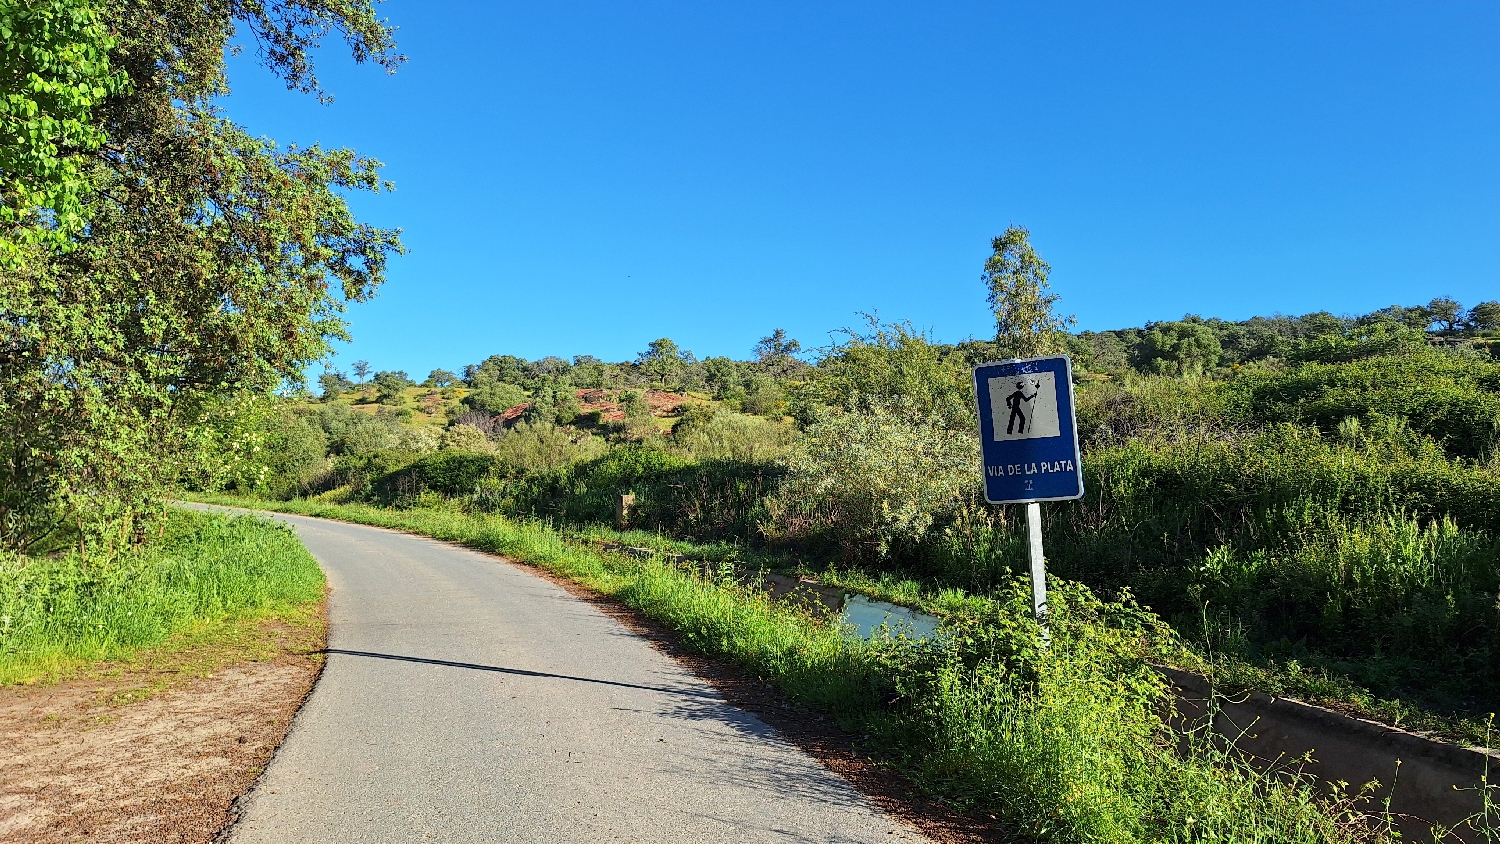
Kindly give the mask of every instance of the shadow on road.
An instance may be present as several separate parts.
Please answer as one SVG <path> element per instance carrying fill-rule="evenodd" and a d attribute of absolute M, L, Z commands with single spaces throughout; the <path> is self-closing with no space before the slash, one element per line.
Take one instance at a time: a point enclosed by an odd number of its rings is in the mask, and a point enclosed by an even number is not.
<path fill-rule="evenodd" d="M 329 648 L 320 652 L 325 654 L 353 656 L 492 672 L 518 676 L 558 679 L 636 689 L 699 699 L 719 703 L 717 695 L 705 692 L 635 684 L 622 682 L 479 664 L 391 654 Z"/>

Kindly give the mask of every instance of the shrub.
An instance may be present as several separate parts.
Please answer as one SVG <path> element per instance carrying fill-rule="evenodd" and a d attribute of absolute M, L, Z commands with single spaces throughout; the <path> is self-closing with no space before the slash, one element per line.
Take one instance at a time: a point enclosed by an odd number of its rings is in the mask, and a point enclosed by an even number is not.
<path fill-rule="evenodd" d="M 388 502 L 410 500 L 426 490 L 446 496 L 461 496 L 475 493 L 485 478 L 498 468 L 499 462 L 494 456 L 470 452 L 445 450 L 419 459 L 406 466 L 386 474 L 374 482 L 373 489 L 377 499 Z"/>
<path fill-rule="evenodd" d="M 495 440 L 493 450 L 499 466 L 512 476 L 520 476 L 532 473 L 552 471 L 601 456 L 607 448 L 604 442 L 588 433 L 544 423 L 530 423 L 522 421 Z"/>
<path fill-rule="evenodd" d="M 692 406 L 672 428 L 672 441 L 676 446 L 697 460 L 734 461 L 748 463 L 766 463 L 784 453 L 794 439 L 795 431 L 785 425 L 759 417 L 727 411 L 714 412 L 710 407 Z"/>
<path fill-rule="evenodd" d="M 971 431 L 956 432 L 923 419 L 882 409 L 868 413 L 840 413 L 809 428 L 784 461 L 790 474 L 769 506 L 768 538 L 841 549 L 843 556 L 886 558 L 896 549 L 916 545 L 939 518 L 955 509 L 964 495 L 978 483 L 977 443 Z"/>
<path fill-rule="evenodd" d="M 343 404 L 319 405 L 315 417 L 318 423 L 327 433 L 330 453 L 336 455 L 349 455 L 368 454 L 394 446 L 400 431 L 399 423 L 392 417 L 372 415 L 358 412 Z"/>
<path fill-rule="evenodd" d="M 463 398 L 463 403 L 472 409 L 492 414 L 502 414 L 514 407 L 526 402 L 527 395 L 525 390 L 513 384 L 504 382 L 485 382 Z"/>
<path fill-rule="evenodd" d="M 1263 425 L 1286 421 L 1305 422 L 1331 433 L 1345 418 L 1377 414 L 1403 419 L 1415 431 L 1432 437 L 1451 454 L 1467 457 L 1481 457 L 1493 447 L 1500 424 L 1500 364 L 1425 349 L 1405 355 L 1380 357 L 1339 364 L 1309 363 L 1283 373 L 1252 373 L 1223 387 L 1226 398 L 1243 417 Z"/>
<path fill-rule="evenodd" d="M 378 373 L 372 378 L 377 394 L 377 400 L 382 404 L 399 404 L 404 396 L 404 391 L 414 384 L 404 371 L 383 371 Z"/>
<path fill-rule="evenodd" d="M 1223 351 L 1221 343 L 1213 329 L 1201 322 L 1183 322 L 1156 323 L 1147 330 L 1136 347 L 1137 363 L 1143 371 L 1172 375 L 1201 375 L 1217 366 Z"/>
<path fill-rule="evenodd" d="M 442 433 L 430 427 L 405 426 L 397 436 L 396 448 L 422 455 L 429 454 L 441 449 Z"/>
<path fill-rule="evenodd" d="M 471 425 L 465 424 L 455 424 L 446 429 L 443 433 L 440 440 L 440 446 L 444 451 L 463 452 L 479 454 L 492 453 L 493 445 L 483 431 Z"/>

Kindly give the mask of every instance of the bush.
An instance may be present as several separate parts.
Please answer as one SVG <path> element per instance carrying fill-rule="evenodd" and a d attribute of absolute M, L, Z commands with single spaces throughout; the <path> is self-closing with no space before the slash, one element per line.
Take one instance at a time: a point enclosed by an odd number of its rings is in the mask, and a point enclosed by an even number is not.
<path fill-rule="evenodd" d="M 328 404 L 317 407 L 315 418 L 328 437 L 329 452 L 334 455 L 351 455 L 370 454 L 380 450 L 393 447 L 400 434 L 400 425 L 394 418 L 387 415 L 374 415 L 358 412 L 343 404 Z"/>
<path fill-rule="evenodd" d="M 483 431 L 476 427 L 468 424 L 455 424 L 445 430 L 440 439 L 440 448 L 446 451 L 486 454 L 493 452 L 493 444 Z"/>
<path fill-rule="evenodd" d="M 978 446 L 971 431 L 957 432 L 922 419 L 878 408 L 870 413 L 840 413 L 809 428 L 784 461 L 789 472 L 777 495 L 768 504 L 770 518 L 765 530 L 769 540 L 812 545 L 851 558 L 884 558 L 920 542 L 936 521 L 953 511 L 978 482 Z"/>
<path fill-rule="evenodd" d="M 693 406 L 672 428 L 672 441 L 678 448 L 700 461 L 732 461 L 748 463 L 766 463 L 782 455 L 794 439 L 795 431 L 782 424 L 759 417 L 727 411 L 714 412 L 711 408 Z"/>
<path fill-rule="evenodd" d="M 1345 418 L 1379 415 L 1403 419 L 1412 430 L 1432 437 L 1451 454 L 1474 458 L 1488 454 L 1495 444 L 1496 433 L 1500 428 L 1500 365 L 1491 362 L 1424 349 L 1398 357 L 1381 357 L 1340 364 L 1308 363 L 1284 373 L 1254 373 L 1222 387 L 1226 398 L 1243 418 L 1263 425 L 1281 422 L 1304 422 L 1331 434 Z"/>
<path fill-rule="evenodd" d="M 405 390 L 414 384 L 404 371 L 383 371 L 376 374 L 373 379 L 377 394 L 377 400 L 382 404 L 399 404 L 403 398 Z"/>
<path fill-rule="evenodd" d="M 463 398 L 463 403 L 472 409 L 492 414 L 500 414 L 527 401 L 527 392 L 520 387 L 506 382 L 486 382 Z"/>
<path fill-rule="evenodd" d="M 499 460 L 491 455 L 457 451 L 440 451 L 384 475 L 373 483 L 373 490 L 378 500 L 389 502 L 413 499 L 425 490 L 452 497 L 474 494 L 483 480 L 499 467 Z"/>
<path fill-rule="evenodd" d="M 510 476 L 521 476 L 532 473 L 553 471 L 601 456 L 607 448 L 604 442 L 591 434 L 550 424 L 521 422 L 497 438 L 492 448 L 499 464 Z"/>
<path fill-rule="evenodd" d="M 613 448 L 601 457 L 551 472 L 534 474 L 507 482 L 487 493 L 486 502 L 490 508 L 518 514 L 544 516 L 585 523 L 608 523 L 613 521 L 619 494 L 642 491 L 655 479 L 688 465 L 685 458 L 665 452 L 649 444 L 633 443 Z"/>

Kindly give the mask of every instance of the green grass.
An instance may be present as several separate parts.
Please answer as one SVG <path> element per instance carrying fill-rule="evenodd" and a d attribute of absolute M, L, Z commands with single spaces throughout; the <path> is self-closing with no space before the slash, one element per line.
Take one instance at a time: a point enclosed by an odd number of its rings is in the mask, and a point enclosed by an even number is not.
<path fill-rule="evenodd" d="M 45 558 L 0 557 L 0 684 L 56 678 L 76 668 L 100 661 L 122 659 L 186 633 L 201 640 L 204 630 L 229 622 L 294 612 L 321 601 L 325 581 L 317 564 L 289 530 L 261 518 L 173 511 L 167 513 L 160 538 L 109 558 L 93 555 L 84 560 L 77 552 Z"/>
<path fill-rule="evenodd" d="M 1183 652 L 1178 641 L 1155 616 L 1129 603 L 1103 603 L 1080 585 L 1059 581 L 1053 585 L 1053 646 L 1039 650 L 1025 580 L 1013 578 L 986 598 L 950 590 L 935 596 L 907 595 L 945 614 L 947 634 L 936 646 L 890 637 L 867 643 L 846 637 L 835 625 L 793 607 L 771 603 L 765 594 L 730 577 L 704 579 L 659 558 L 642 559 L 601 551 L 584 536 L 569 537 L 546 524 L 439 507 L 399 510 L 306 502 L 260 502 L 204 497 L 208 500 L 333 518 L 403 530 L 463 544 L 545 568 L 610 596 L 673 629 L 685 646 L 732 661 L 806 705 L 835 716 L 844 727 L 870 735 L 870 749 L 930 791 L 980 815 L 992 815 L 1022 834 L 1047 842 L 1360 842 L 1388 839 L 1352 797 L 1324 798 L 1311 780 L 1288 770 L 1259 773 L 1197 736 L 1174 733 L 1162 719 L 1168 692 L 1149 662 Z"/>

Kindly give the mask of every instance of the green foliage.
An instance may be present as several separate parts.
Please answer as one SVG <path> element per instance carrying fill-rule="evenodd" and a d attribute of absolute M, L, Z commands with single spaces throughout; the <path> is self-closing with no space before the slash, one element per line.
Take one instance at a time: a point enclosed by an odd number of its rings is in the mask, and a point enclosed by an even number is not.
<path fill-rule="evenodd" d="M 744 412 L 777 419 L 785 415 L 787 408 L 786 393 L 777 381 L 768 375 L 757 374 L 751 376 L 746 386 L 745 393 L 739 403 Z"/>
<path fill-rule="evenodd" d="M 464 404 L 474 409 L 494 414 L 501 414 L 513 407 L 525 403 L 528 395 L 522 388 L 511 383 L 498 381 L 484 381 L 463 399 Z"/>
<path fill-rule="evenodd" d="M 117 38 L 108 60 L 129 82 L 116 95 L 98 99 L 94 85 L 77 91 L 82 100 L 32 117 L 77 121 L 84 100 L 93 104 L 87 136 L 107 138 L 108 144 L 77 171 L 86 179 L 85 227 L 69 233 L 67 249 L 32 248 L 21 262 L 5 267 L 0 290 L 0 536 L 0 546 L 28 547 L 67 523 L 133 518 L 173 476 L 183 425 L 223 393 L 267 391 L 284 380 L 299 382 L 306 366 L 326 353 L 330 340 L 347 336 L 340 314 L 346 302 L 367 299 L 384 279 L 386 257 L 401 250 L 397 232 L 359 224 L 349 208 L 348 193 L 380 190 L 379 163 L 342 149 L 283 147 L 251 135 L 222 116 L 214 101 L 225 91 L 224 56 L 237 21 L 255 31 L 267 64 L 291 84 L 314 85 L 308 51 L 332 28 L 343 32 L 356 57 L 391 63 L 388 32 L 364 0 L 311 5 L 286 1 L 198 6 L 156 1 L 107 5 L 99 22 Z M 57 11 L 58 37 L 94 39 L 73 56 L 80 63 L 65 72 L 98 75 L 93 18 L 69 17 L 76 5 L 27 4 L 43 17 Z M 23 44 L 0 61 L 31 61 Z M 64 194 L 74 178 L 59 164 Z M 48 72 L 37 85 L 65 81 Z M 56 126 L 37 148 L 56 142 Z"/>
<path fill-rule="evenodd" d="M 619 402 L 627 420 L 637 420 L 650 417 L 650 411 L 645 398 L 644 392 L 640 390 L 626 390 L 621 394 Z"/>
<path fill-rule="evenodd" d="M 790 474 L 769 506 L 771 519 L 765 531 L 772 540 L 841 549 L 843 556 L 857 558 L 884 557 L 919 543 L 936 521 L 953 510 L 975 483 L 979 457 L 972 433 L 955 431 L 922 418 L 913 419 L 878 407 L 867 413 L 841 413 L 809 427 L 785 460 Z"/>
<path fill-rule="evenodd" d="M 1461 326 L 1463 309 L 1459 303 L 1450 297 L 1436 297 L 1429 302 L 1426 308 L 1432 322 L 1440 323 L 1442 330 L 1451 331 L 1457 330 Z"/>
<path fill-rule="evenodd" d="M 466 366 L 464 370 L 464 380 L 472 388 L 479 389 L 491 384 L 502 383 L 513 385 L 526 384 L 529 374 L 525 359 L 510 355 L 488 357 L 479 364 Z"/>
<path fill-rule="evenodd" d="M 326 401 L 331 401 L 354 388 L 355 384 L 342 372 L 331 369 L 320 374 L 317 382 L 322 390 L 322 398 Z"/>
<path fill-rule="evenodd" d="M 1478 330 L 1490 331 L 1500 328 L 1500 302 L 1492 301 L 1486 301 L 1473 306 L 1467 313 L 1466 320 L 1469 327 Z"/>
<path fill-rule="evenodd" d="M 987 288 L 989 304 L 997 320 L 996 343 L 1002 357 L 1030 357 L 1057 352 L 1063 347 L 1066 330 L 1073 322 L 1073 317 L 1058 317 L 1052 310 L 1059 296 L 1048 292 L 1050 267 L 1035 251 L 1029 241 L 1029 230 L 1013 225 L 992 241 L 993 254 L 986 262 L 981 278 Z"/>
<path fill-rule="evenodd" d="M 450 387 L 458 383 L 460 377 L 451 371 L 440 369 L 434 369 L 429 374 L 421 386 L 443 388 Z"/>
<path fill-rule="evenodd" d="M 0 685 L 53 674 L 77 663 L 119 658 L 158 643 L 192 625 L 271 614 L 322 600 L 324 580 L 319 567 L 288 528 L 254 517 L 231 517 L 168 511 L 161 537 L 108 558 L 92 547 L 86 559 L 77 552 L 42 558 L 0 555 Z"/>
<path fill-rule="evenodd" d="M 670 380 L 680 376 L 683 371 L 694 359 L 691 352 L 679 349 L 676 343 L 668 338 L 661 338 L 650 343 L 647 350 L 639 354 L 636 363 L 641 372 L 650 378 L 657 379 L 661 388 L 666 389 Z"/>
<path fill-rule="evenodd" d="M 713 357 L 702 360 L 701 367 L 705 383 L 716 399 L 725 399 L 733 390 L 740 387 L 745 378 L 744 365 L 727 357 Z"/>
<path fill-rule="evenodd" d="M 754 348 L 757 364 L 760 369 L 775 376 L 783 378 L 802 369 L 806 366 L 797 356 L 802 350 L 800 341 L 790 338 L 785 329 L 777 328 L 769 335 L 760 339 Z"/>
<path fill-rule="evenodd" d="M 86 0 L 0 0 L 0 266 L 15 264 L 28 244 L 63 249 L 86 221 L 85 196 L 89 190 L 88 157 L 106 138 L 94 120 L 93 111 L 106 97 L 126 92 L 126 77 L 111 67 L 107 54 L 119 44 L 97 4 Z"/>
<path fill-rule="evenodd" d="M 445 450 L 478 454 L 487 454 L 493 450 L 493 444 L 485 433 L 475 426 L 466 424 L 456 424 L 451 426 L 443 432 L 440 442 L 440 447 Z"/>
<path fill-rule="evenodd" d="M 350 455 L 367 454 L 394 446 L 399 436 L 400 426 L 390 415 L 360 413 L 343 404 L 328 404 L 316 408 L 312 416 L 324 431 L 328 439 L 330 455 Z"/>
<path fill-rule="evenodd" d="M 811 392 L 823 403 L 859 414 L 876 407 L 907 415 L 922 422 L 971 431 L 976 427 L 971 366 L 958 350 L 936 344 L 907 324 L 880 324 L 871 317 L 866 335 L 846 330 L 844 339 L 820 362 L 812 380 Z"/>
<path fill-rule="evenodd" d="M 672 443 L 698 461 L 732 461 L 746 463 L 767 463 L 785 453 L 793 439 L 793 431 L 783 424 L 762 418 L 728 411 L 716 411 L 711 407 L 696 405 L 691 407 L 672 428 Z"/>
<path fill-rule="evenodd" d="M 405 390 L 414 384 L 404 371 L 383 371 L 376 373 L 373 380 L 376 390 L 378 401 L 383 404 L 398 404 L 403 400 Z"/>
<path fill-rule="evenodd" d="M 489 509 L 519 514 L 541 516 L 579 523 L 608 523 L 613 521 L 618 494 L 631 492 L 642 493 L 655 479 L 687 465 L 687 460 L 648 443 L 628 443 L 611 449 L 602 456 L 550 472 L 534 473 L 505 483 L 481 497 L 481 504 Z"/>
<path fill-rule="evenodd" d="M 1380 321 L 1354 327 L 1346 333 L 1325 335 L 1304 343 L 1291 354 L 1294 360 L 1328 363 L 1341 363 L 1381 356 L 1413 354 L 1426 348 L 1425 335 L 1422 330 L 1391 321 Z"/>
<path fill-rule="evenodd" d="M 531 403 L 523 415 L 526 422 L 543 425 L 567 424 L 575 420 L 581 411 L 581 406 L 574 388 L 568 380 L 554 377 L 540 381 L 534 389 Z"/>
<path fill-rule="evenodd" d="M 1398 419 L 1413 432 L 1431 437 L 1451 454 L 1473 458 L 1487 455 L 1494 446 L 1496 433 L 1500 428 L 1500 364 L 1428 350 L 1424 344 L 1403 354 L 1359 358 L 1347 363 L 1310 363 L 1288 371 L 1251 373 L 1223 387 L 1226 396 L 1246 419 L 1262 424 L 1290 421 L 1313 425 L 1331 434 L 1343 420 L 1353 417 Z"/>
<path fill-rule="evenodd" d="M 474 493 L 484 479 L 498 468 L 499 462 L 494 456 L 466 451 L 445 450 L 424 457 L 373 480 L 372 488 L 377 500 L 384 502 L 410 501 L 426 491 L 448 496 L 460 496 Z"/>
<path fill-rule="evenodd" d="M 1213 369 L 1218 363 L 1223 351 L 1220 341 L 1212 329 L 1200 322 L 1184 322 L 1158 323 L 1150 326 L 1136 348 L 1139 366 L 1144 370 L 1160 374 L 1181 375 L 1200 375 Z"/>
<path fill-rule="evenodd" d="M 517 477 L 533 473 L 552 472 L 577 463 L 598 458 L 606 451 L 606 443 L 589 433 L 543 422 L 527 422 L 523 421 L 501 435 L 494 441 L 493 452 L 499 465 L 511 476 Z"/>

